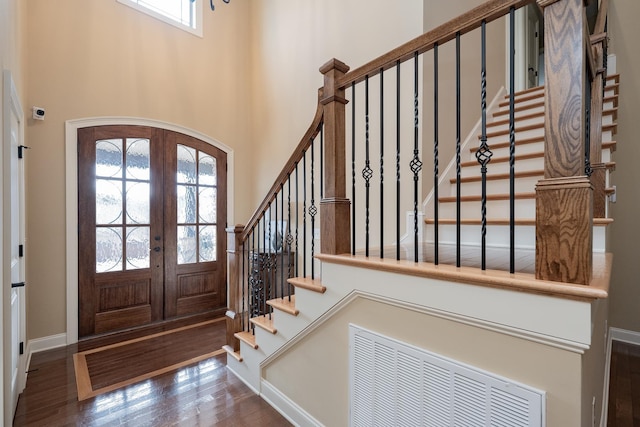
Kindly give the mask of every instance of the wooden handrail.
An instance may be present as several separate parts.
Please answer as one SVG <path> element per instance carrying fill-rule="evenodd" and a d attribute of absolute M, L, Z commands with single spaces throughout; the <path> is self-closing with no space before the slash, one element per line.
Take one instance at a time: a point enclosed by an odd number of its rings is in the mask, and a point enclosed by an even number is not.
<path fill-rule="evenodd" d="M 483 21 L 487 23 L 500 18 L 507 14 L 512 7 L 519 8 L 536 1 L 534 0 L 491 0 L 479 6 L 416 38 L 346 74 L 338 82 L 339 88 L 345 88 L 353 83 L 362 82 L 366 76 L 372 77 L 381 71 L 396 66 L 397 61 L 404 62 L 412 58 L 416 52 L 423 53 L 432 49 L 435 44 L 441 45 L 455 38 L 457 33 L 464 34 L 480 27 Z"/>
<path fill-rule="evenodd" d="M 274 200 L 279 191 L 281 185 L 285 183 L 290 174 L 294 171 L 297 164 L 301 159 L 306 150 L 310 147 L 312 140 L 317 136 L 320 131 L 320 127 L 323 121 L 323 106 L 320 102 L 322 95 L 322 89 L 318 89 L 318 100 L 316 112 L 311 124 L 290 157 L 271 187 L 266 196 L 259 206 L 255 211 L 246 225 L 243 232 L 240 237 L 240 241 L 245 241 L 259 221 L 271 202 Z"/>

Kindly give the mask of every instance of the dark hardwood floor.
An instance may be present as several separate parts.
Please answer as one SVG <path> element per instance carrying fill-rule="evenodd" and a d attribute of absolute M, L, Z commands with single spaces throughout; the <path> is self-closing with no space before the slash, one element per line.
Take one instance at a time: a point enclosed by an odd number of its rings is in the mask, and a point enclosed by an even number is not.
<path fill-rule="evenodd" d="M 73 358 L 74 353 L 98 347 L 114 341 L 113 336 L 100 339 L 34 354 L 32 358 L 26 387 L 20 397 L 14 421 L 14 426 L 166 426 L 285 426 L 292 425 L 246 386 L 226 368 L 226 353 L 180 369 L 79 402 L 77 396 Z M 194 335 L 193 340 L 197 342 L 199 337 Z"/>
<path fill-rule="evenodd" d="M 608 427 L 615 427 L 640 426 L 640 346 L 617 341 L 612 342 L 610 369 L 609 397 L 608 410 Z"/>
<path fill-rule="evenodd" d="M 169 373 L 79 402 L 77 396 L 73 359 L 74 353 L 114 342 L 113 336 L 34 354 L 32 358 L 26 388 L 20 397 L 13 426 L 178 426 L 287 426 L 291 424 L 226 369 L 226 355 L 220 355 Z M 608 427 L 640 427 L 640 346 L 613 341 L 611 358 L 608 412 Z"/>

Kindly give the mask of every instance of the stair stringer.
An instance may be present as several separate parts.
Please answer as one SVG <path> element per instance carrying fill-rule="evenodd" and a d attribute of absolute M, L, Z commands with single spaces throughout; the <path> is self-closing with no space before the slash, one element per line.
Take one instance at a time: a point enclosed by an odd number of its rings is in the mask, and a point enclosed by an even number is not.
<path fill-rule="evenodd" d="M 271 372 L 271 368 L 294 350 L 305 355 L 298 362 L 298 369 L 314 371 L 331 366 L 332 349 L 327 347 L 323 353 L 305 350 L 306 342 L 337 316 L 346 312 L 353 303 L 362 300 L 372 301 L 507 336 L 513 339 L 529 341 L 545 348 L 550 347 L 569 353 L 582 354 L 589 349 L 591 342 L 591 302 L 568 299 L 522 292 L 518 290 L 499 289 L 437 279 L 402 275 L 334 264 L 329 267 L 325 264 L 323 270 L 328 289 L 343 288 L 342 292 L 334 292 L 344 296 L 304 329 L 261 362 L 259 370 L 261 396 L 295 425 L 332 425 L 324 417 L 323 412 L 308 407 L 299 397 L 317 384 L 300 380 L 306 386 L 297 386 L 298 392 L 289 393 L 278 386 L 277 382 L 298 381 L 300 373 L 292 374 L 294 378 L 278 379 L 282 369 Z M 336 366 L 336 371 L 328 370 L 321 377 L 344 377 L 344 366 Z M 346 346 L 346 330 L 343 336 L 335 336 L 335 346 Z M 336 389 L 337 394 L 343 393 L 343 385 Z M 330 401 L 324 411 L 333 410 Z M 561 320 L 571 318 L 570 324 Z"/>

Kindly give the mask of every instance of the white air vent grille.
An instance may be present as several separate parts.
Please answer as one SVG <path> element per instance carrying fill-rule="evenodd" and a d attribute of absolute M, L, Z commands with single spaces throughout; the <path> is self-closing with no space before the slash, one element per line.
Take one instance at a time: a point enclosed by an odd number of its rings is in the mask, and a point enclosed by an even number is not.
<path fill-rule="evenodd" d="M 355 426 L 423 426 L 446 427 L 453 426 L 544 427 L 544 392 L 525 386 L 495 375 L 360 328 L 350 324 L 350 425 Z"/>

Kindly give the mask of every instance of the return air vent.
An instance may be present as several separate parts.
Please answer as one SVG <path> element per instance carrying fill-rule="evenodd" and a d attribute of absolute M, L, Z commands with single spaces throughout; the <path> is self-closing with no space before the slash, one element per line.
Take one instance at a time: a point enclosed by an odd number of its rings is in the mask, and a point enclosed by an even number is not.
<path fill-rule="evenodd" d="M 544 427 L 544 393 L 509 380 L 360 328 L 350 324 L 350 425 L 356 427 L 363 426 L 477 426 Z"/>

